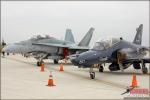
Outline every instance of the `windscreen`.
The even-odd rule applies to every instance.
[[[95,43],[92,49],[97,50],[105,50],[111,47],[115,44],[119,42],[121,40],[116,38],[110,38],[112,39],[107,39],[103,40],[105,39],[99,41]]]

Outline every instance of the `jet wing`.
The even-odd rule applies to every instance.
[[[89,47],[77,46],[73,46],[61,44],[49,43],[31,43],[34,45],[43,46],[56,47],[67,48],[71,50],[89,50]]]
[[[68,46],[66,45],[60,44],[48,43],[32,43],[33,45],[44,46],[57,47],[68,48]]]

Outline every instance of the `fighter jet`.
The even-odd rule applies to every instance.
[[[148,49],[147,47],[141,46],[142,39],[143,25],[142,23],[137,29],[136,31],[137,31],[136,35],[133,41],[134,42],[129,42],[123,39],[122,37],[120,38],[103,39],[101,41],[97,41],[94,45],[93,48],[88,51],[82,53],[69,56],[71,60],[72,63],[77,66],[85,68],[90,68],[90,75],[91,79],[94,79],[95,77],[95,73],[93,70],[94,67],[98,67],[99,68],[99,72],[103,72],[104,68],[103,67],[103,63],[105,66],[105,63],[110,63],[109,68],[110,71],[116,71],[120,70],[123,71],[131,65],[136,69],[142,69],[142,72],[145,74],[149,71],[145,65],[146,63],[150,63],[150,58],[148,57],[146,58],[145,56]],[[142,67],[140,65],[141,63]]]
[[[25,55],[29,55],[29,54],[33,56],[38,60],[37,62],[37,66],[39,66],[43,63],[43,59],[53,59],[54,63],[57,64],[59,60],[65,59],[68,55],[78,53],[89,50],[89,44],[93,34],[94,28],[90,28],[89,30],[83,38],[78,44],[76,43],[75,43],[73,35],[71,29],[66,29],[66,31],[65,40],[59,40],[53,37],[48,37],[50,36],[43,37],[39,35],[35,37],[33,37],[27,40],[16,43],[6,46],[3,50],[7,53],[20,53]]]

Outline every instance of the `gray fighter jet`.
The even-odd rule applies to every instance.
[[[20,53],[26,55],[31,55],[38,60],[37,62],[37,66],[39,66],[43,63],[43,59],[53,59],[55,64],[57,64],[59,60],[65,59],[68,55],[78,53],[89,50],[89,47],[88,47],[93,34],[94,28],[90,28],[86,35],[83,38],[79,44],[76,44],[73,37],[71,29],[67,29],[66,31],[65,40],[59,40],[53,37],[48,37],[50,36],[43,37],[39,35],[30,39],[16,43],[9,45],[8,45],[2,50],[5,51],[7,53]]]
[[[148,71],[148,70],[145,65],[145,63],[150,63],[150,58],[148,57],[146,58],[145,56],[148,49],[147,47],[141,46],[142,38],[143,25],[141,24],[137,30],[137,32],[133,42],[132,43],[125,40],[122,39],[124,38],[114,38],[98,41],[97,41],[93,47],[93,48],[88,51],[78,54],[78,55],[76,54],[69,56],[71,60],[72,63],[77,66],[85,68],[90,68],[90,76],[93,80],[95,77],[95,73],[93,70],[94,67],[98,67],[99,68],[99,72],[103,72],[103,68],[104,69],[102,65],[106,63],[110,63],[109,68],[110,71],[115,71],[120,70],[122,71],[127,68],[132,64],[135,69],[143,69],[142,70],[145,75]],[[140,63],[142,66],[142,68],[141,68]]]

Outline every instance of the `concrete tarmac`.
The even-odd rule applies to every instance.
[[[50,60],[44,60],[45,64],[45,71],[43,72],[40,71],[40,67],[36,67],[36,60],[33,58],[24,58],[23,56],[19,55],[8,55],[10,56],[1,57],[1,99],[122,99],[125,97],[139,97],[137,96],[145,97],[149,97],[149,94],[135,95],[129,93],[122,95],[121,94],[126,91],[127,87],[131,85],[132,81],[132,73],[135,72],[138,83],[139,89],[149,89],[149,78],[150,74],[143,75],[141,71],[142,70],[136,70],[131,67],[127,69],[123,72],[119,71],[114,72],[110,72],[107,67],[107,63],[105,67],[103,73],[98,73],[98,69],[94,69],[96,73],[96,78],[92,80],[89,76],[89,69],[78,68],[78,67],[71,64],[63,64],[64,68],[64,71],[62,72],[59,71],[59,64],[55,64]],[[52,71],[53,79],[54,83],[56,86],[51,87],[45,86],[49,83],[48,82],[50,71]],[[146,66],[149,68],[149,65]]]

